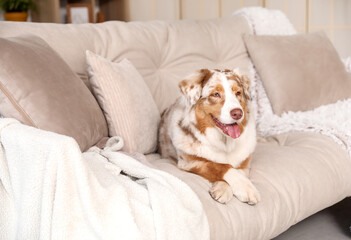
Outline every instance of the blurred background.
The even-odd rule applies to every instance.
[[[351,56],[351,0],[32,0],[36,6],[35,10],[30,10],[26,21],[64,23],[78,21],[81,17],[81,21],[96,22],[100,22],[112,20],[133,21],[142,21],[159,19],[164,20],[189,19],[204,19],[230,16],[235,11],[243,7],[256,6],[282,10],[288,17],[299,32],[304,33],[321,30],[325,31],[341,56],[343,58]],[[89,17],[80,16],[79,16],[86,7]],[[0,20],[4,20],[4,8],[0,12]]]

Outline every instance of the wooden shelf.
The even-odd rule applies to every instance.
[[[46,1],[40,0],[34,0],[38,7],[38,12],[32,12],[32,22],[42,22],[61,23],[60,10],[60,6],[65,8],[68,3],[87,3],[91,4],[93,15],[94,23],[96,19],[95,8],[96,4],[96,0],[44,0]],[[122,20],[124,21],[129,19],[126,13],[127,1],[125,0],[97,0],[99,3],[99,7],[100,11],[104,14],[106,21],[113,20]]]
[[[128,19],[127,12],[129,11],[126,11],[127,7],[127,1],[125,0],[99,0],[99,4],[100,10],[104,14],[106,21],[112,20],[116,20],[127,21]]]
[[[46,1],[38,0],[34,0],[34,1],[37,5],[38,10],[36,11],[38,12],[32,12],[31,14],[33,23],[34,22],[47,22],[60,23],[60,4],[59,0],[44,0]]]

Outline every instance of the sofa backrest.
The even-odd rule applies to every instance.
[[[85,56],[86,49],[113,61],[120,61],[125,58],[129,59],[135,66],[141,74],[149,87],[158,107],[161,112],[173,102],[180,94],[177,84],[187,75],[199,68],[240,68],[244,74],[249,74],[249,59],[242,38],[242,34],[251,32],[244,17],[236,16],[221,19],[207,20],[158,21],[138,22],[132,22],[128,23],[115,21],[98,24],[86,24],[78,25],[68,24],[32,23],[0,22],[0,37],[11,37],[23,34],[32,34],[42,37],[54,49],[55,49],[88,86]]]

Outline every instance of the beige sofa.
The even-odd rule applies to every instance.
[[[200,68],[228,68],[239,67],[245,74],[250,74],[250,61],[241,37],[243,33],[251,33],[250,28],[244,17],[231,17],[223,19],[196,21],[176,21],[172,22],[160,21],[123,23],[119,22],[109,22],[91,25],[66,25],[35,23],[16,23],[0,22],[0,37],[10,37],[22,34],[33,34],[41,37],[58,53],[81,78],[84,83],[89,87],[86,68],[85,51],[89,50],[110,60],[117,61],[127,58],[134,64],[145,80],[161,113],[169,105],[180,95],[176,84],[194,70]],[[299,132],[292,132],[269,137],[263,142],[258,144],[253,157],[251,179],[261,194],[262,201],[253,207],[234,199],[226,205],[215,202],[207,192],[211,184],[199,176],[179,170],[171,160],[163,159],[157,154],[148,154],[147,159],[156,167],[172,174],[188,184],[201,200],[210,225],[211,239],[271,239],[305,218],[351,195],[351,163],[348,153],[330,138],[317,133]]]

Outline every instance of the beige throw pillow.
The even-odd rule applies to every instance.
[[[244,35],[245,43],[250,56],[257,71],[260,76],[275,114],[280,115],[284,112],[293,111],[304,111],[311,110],[319,106],[332,103],[351,97],[351,76],[346,72],[345,68],[332,44],[323,32],[317,32],[309,34],[301,34],[286,36],[270,36]]]
[[[102,112],[98,104],[91,93],[81,80],[62,59],[45,41],[38,37],[30,35],[11,38],[0,38],[0,114],[6,117],[10,117],[18,119],[22,123],[45,130],[51,131],[73,137],[78,143],[82,151],[87,149],[96,143],[102,138],[107,135],[107,126]]]
[[[125,59],[118,63],[112,62],[87,50],[86,54],[88,66],[89,79],[92,87],[93,92],[104,112],[108,125],[110,136],[121,136],[125,144],[124,150],[130,152],[139,152],[145,154],[155,152],[157,145],[157,138],[158,126],[160,119],[160,115],[153,98],[148,88],[143,79],[131,62]]]

